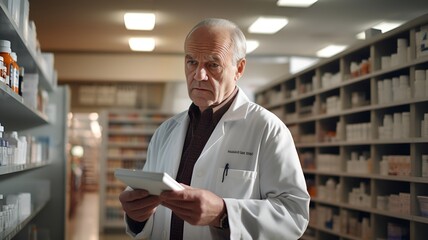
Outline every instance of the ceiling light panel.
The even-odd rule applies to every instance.
[[[247,54],[253,52],[257,47],[258,49],[259,43],[259,42],[255,40],[247,40],[246,43],[246,52]]]
[[[318,51],[317,51],[316,55],[319,57],[327,58],[332,56],[340,52],[341,52],[346,49],[347,46],[343,45],[330,45],[326,47]]]
[[[125,27],[129,30],[153,30],[155,25],[155,14],[153,13],[125,13],[124,16]]]
[[[319,0],[278,0],[277,2],[277,6],[286,7],[308,7],[312,5]]]
[[[139,38],[135,37],[136,38],[130,38],[129,41],[129,45],[132,51],[144,51],[146,52],[153,51],[155,47],[155,39],[153,38],[142,38],[144,37]]]
[[[273,34],[277,32],[288,24],[288,20],[287,18],[279,17],[259,17],[248,29],[249,32],[252,33],[269,34]]]

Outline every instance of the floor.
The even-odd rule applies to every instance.
[[[82,201],[77,208],[76,212],[71,220],[69,224],[68,235],[68,240],[122,240],[131,239],[130,237],[124,234],[117,233],[99,234],[98,222],[99,220],[99,196],[97,192],[88,192],[84,194]]]

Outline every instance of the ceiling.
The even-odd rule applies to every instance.
[[[155,51],[150,55],[163,56],[181,56],[185,37],[190,28],[202,19],[208,17],[226,18],[238,24],[249,39],[259,40],[260,46],[247,58],[271,58],[289,56],[296,56],[313,57],[318,50],[330,44],[351,45],[359,41],[355,38],[356,34],[365,30],[382,21],[407,21],[424,14],[428,13],[428,0],[320,0],[309,8],[300,8],[280,7],[276,6],[276,0],[218,0],[214,1],[198,0],[182,0],[178,1],[160,0],[79,0],[68,1],[47,0],[30,0],[30,18],[36,22],[37,34],[42,50],[59,54],[126,54],[131,53],[127,42],[129,37],[146,36],[154,37],[157,41]],[[290,23],[277,33],[273,35],[261,35],[248,33],[247,29],[256,18],[261,15],[266,16],[286,16]],[[152,11],[156,13],[156,25],[153,31],[132,31],[124,29],[123,14],[128,11]]]

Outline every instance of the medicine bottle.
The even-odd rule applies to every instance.
[[[11,71],[11,78],[10,83],[11,81],[11,87],[14,92],[18,94],[19,92],[19,69],[20,69],[17,63],[17,56],[15,52],[11,52],[11,54],[10,54],[13,60],[12,64],[13,66],[13,74]]]
[[[13,64],[14,61],[11,55],[11,45],[10,41],[6,40],[0,40],[0,56],[4,57],[3,58],[4,63],[6,67],[6,84],[10,87],[12,88],[12,83],[11,85],[12,78],[16,77],[15,76],[15,68]]]

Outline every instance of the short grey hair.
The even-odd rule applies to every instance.
[[[231,34],[231,38],[233,49],[233,56],[234,64],[238,63],[240,60],[245,58],[246,54],[246,40],[245,36],[239,27],[234,23],[230,21],[225,19],[213,18],[208,18],[201,21],[192,28],[186,37],[186,41],[190,35],[197,29],[200,27],[205,26],[218,26],[228,28]]]

